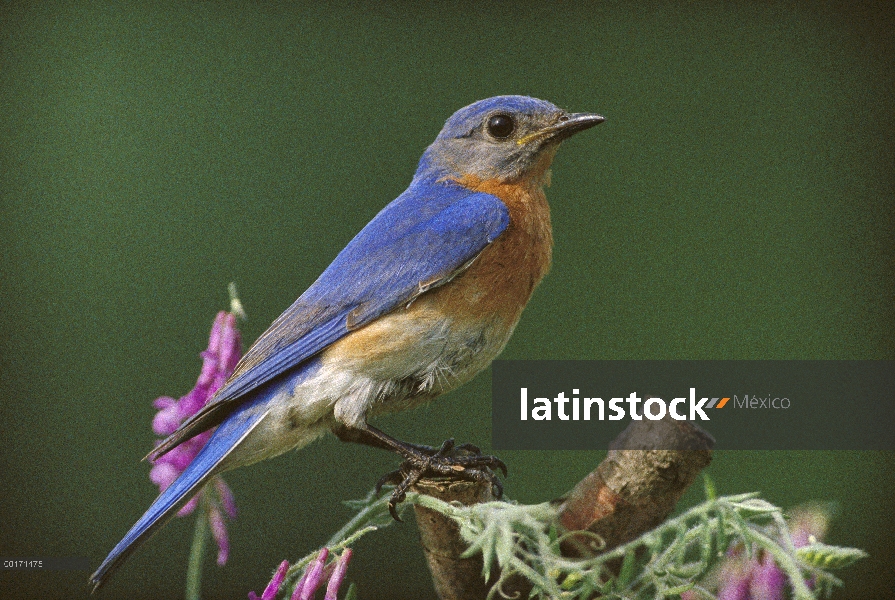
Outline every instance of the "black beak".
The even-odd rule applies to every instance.
[[[576,133],[580,132],[595,126],[605,121],[604,117],[598,114],[586,113],[575,113],[573,114],[561,116],[559,122],[544,131],[553,138],[565,139]]]
[[[598,114],[586,113],[575,113],[571,114],[563,114],[556,123],[536,132],[527,135],[516,142],[521,145],[529,142],[535,139],[547,140],[559,142],[581,131],[588,129],[605,121],[604,117]]]

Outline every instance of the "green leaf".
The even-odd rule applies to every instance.
[[[824,544],[816,541],[815,543],[796,549],[796,557],[804,564],[824,569],[836,569],[848,566],[859,560],[868,556],[868,554],[862,550],[856,548],[835,546]]]
[[[573,572],[568,574],[562,582],[560,587],[565,591],[571,590],[583,580],[583,575],[577,572]]]
[[[665,589],[662,593],[664,597],[680,596],[682,594],[693,589],[695,584],[691,582],[691,583],[684,584],[669,588]]]
[[[636,561],[636,556],[634,552],[627,552],[625,555],[617,580],[618,589],[624,589],[628,584],[634,573],[634,568]]]
[[[703,480],[705,493],[708,500],[713,501],[717,499],[717,495],[716,488],[715,484],[713,480],[707,473],[703,473]]]

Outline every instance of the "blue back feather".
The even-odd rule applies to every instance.
[[[219,391],[212,404],[234,400],[310,358],[351,331],[408,302],[419,293],[422,284],[449,279],[454,272],[476,256],[505,230],[509,222],[508,210],[501,200],[491,195],[473,192],[455,183],[418,179],[405,192],[380,212],[347,246],[309,289],[271,325],[247,353],[226,385]]]

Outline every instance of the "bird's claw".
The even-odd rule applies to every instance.
[[[464,481],[487,481],[492,487],[492,492],[496,498],[502,497],[503,486],[493,471],[500,470],[506,477],[507,471],[506,464],[495,456],[481,455],[478,447],[471,444],[463,444],[456,447],[453,439],[447,439],[438,450],[425,446],[413,446],[403,453],[405,459],[398,469],[383,476],[376,484],[377,495],[384,484],[390,484],[395,486],[388,503],[390,515],[397,521],[402,521],[397,512],[397,505],[405,500],[407,491],[424,477],[442,477]]]

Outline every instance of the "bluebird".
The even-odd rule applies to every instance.
[[[562,140],[604,121],[598,114],[569,113],[548,102],[525,96],[499,96],[476,102],[452,114],[433,143],[424,152],[408,189],[381,211],[351,240],[319,278],[259,337],[212,400],[148,455],[155,459],[187,439],[216,426],[213,436],[183,473],[153,503],[90,578],[95,591],[136,548],[166,522],[215,474],[300,448],[330,430],[341,439],[395,451],[406,460],[392,501],[391,510],[405,489],[424,473],[452,474],[472,479],[492,478],[489,467],[504,466],[495,458],[452,454],[450,439],[438,450],[399,441],[368,423],[373,416],[418,406],[462,385],[488,366],[505,347],[531,295],[551,264],[552,230],[544,187],[549,184],[551,163]]]

